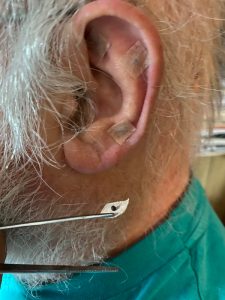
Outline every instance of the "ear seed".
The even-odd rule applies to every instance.
[[[114,140],[114,141],[120,145],[122,145],[136,130],[136,129],[129,121],[125,120],[126,121],[122,121],[119,123],[114,125],[110,128],[107,131]]]
[[[110,47],[110,44],[103,35],[99,34],[100,33],[93,29],[88,33],[87,38],[87,44],[89,49],[96,57],[96,58],[100,60],[104,58]]]
[[[123,58],[123,64],[127,66],[127,70],[130,75],[134,78],[136,78],[140,76],[149,65],[149,59],[147,50],[144,46],[140,41],[137,41],[127,52]]]

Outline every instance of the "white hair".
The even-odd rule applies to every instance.
[[[43,150],[47,148],[44,139],[40,136],[41,124],[40,112],[43,108],[55,111],[55,115],[60,118],[52,99],[65,94],[75,97],[75,101],[80,98],[85,99],[87,88],[86,83],[67,70],[64,70],[60,64],[60,50],[63,46],[64,40],[60,39],[61,31],[71,15],[71,11],[74,12],[86,1],[25,1],[7,1],[3,13],[6,12],[2,18],[3,21],[1,35],[1,85],[0,105],[1,117],[1,133],[0,140],[4,154],[2,157],[2,167],[7,169],[10,159],[18,160],[25,159],[32,157],[36,161],[47,159],[43,155]]]
[[[42,198],[46,201],[47,196],[38,194],[42,168],[43,164],[50,164],[56,167],[60,167],[51,153],[51,148],[60,147],[60,140],[58,145],[46,145],[45,136],[41,116],[43,111],[50,111],[57,120],[63,131],[66,126],[73,126],[74,133],[78,133],[93,118],[94,110],[87,89],[87,82],[78,78],[72,71],[62,67],[61,51],[67,52],[67,36],[63,36],[63,31],[71,16],[83,5],[89,1],[81,0],[60,1],[50,0],[46,1],[24,0],[1,1],[1,9],[0,24],[1,28],[0,45],[0,70],[1,74],[0,91],[0,163],[1,167],[0,174],[0,197],[1,223],[12,223],[20,220],[37,218],[50,209],[48,205],[43,209],[37,208],[34,203],[40,203]],[[37,250],[34,255],[32,248],[24,255],[21,249],[24,245],[24,239],[19,231],[8,231],[8,262],[23,263],[29,257],[28,261],[35,263],[46,261],[50,263],[60,261],[60,255],[54,254],[44,242],[58,236],[57,227],[50,226],[44,236],[40,237],[43,232],[43,228],[34,229],[27,244],[35,244],[35,240],[42,239],[42,245],[33,248]],[[56,106],[64,94],[72,97],[78,104],[78,109],[72,121],[66,123]],[[80,264],[82,255],[79,243],[79,230],[75,239],[66,239],[66,232],[57,241],[57,251],[62,248],[66,249],[68,243],[77,256]],[[38,280],[29,275],[29,285],[33,286],[52,277],[51,275],[39,275]],[[91,226],[89,238],[89,245],[97,238],[93,231],[98,227]],[[89,257],[92,262],[98,258],[97,249]],[[64,258],[60,263],[68,264],[68,259]],[[47,249],[51,252],[50,258],[46,253]],[[65,277],[58,275],[55,279]],[[68,229],[71,235],[72,228]],[[32,171],[29,170],[32,164]],[[44,253],[45,257],[41,257]]]
[[[53,0],[45,1],[23,1],[1,1],[2,9],[0,47],[0,70],[1,74],[0,91],[0,114],[1,118],[0,127],[0,164],[1,168],[0,173],[1,187],[0,192],[1,204],[6,204],[9,198],[18,198],[18,193],[32,183],[29,178],[27,165],[32,164],[39,176],[44,163],[59,167],[51,152],[51,148],[60,147],[60,140],[58,145],[46,145],[45,136],[45,129],[43,125],[42,112],[50,111],[58,121],[62,130],[67,126],[73,126],[76,134],[83,128],[93,116],[94,110],[88,93],[86,81],[80,79],[69,70],[62,67],[61,56],[62,47],[65,52],[67,36],[63,37],[63,30],[69,19],[76,10],[87,1],[57,1]],[[65,123],[62,116],[55,106],[65,94],[71,96],[79,105],[72,122]],[[84,115],[80,110],[85,108],[88,114]]]
[[[1,0],[0,31],[0,69],[1,75],[0,90],[0,198],[1,224],[32,218],[43,213],[37,203],[47,195],[40,195],[38,186],[35,182],[40,182],[42,166],[46,164],[60,168],[51,150],[61,145],[61,141],[56,145],[46,145],[42,114],[48,110],[57,120],[62,131],[68,126],[74,127],[74,135],[84,129],[94,116],[94,105],[91,100],[88,82],[77,77],[70,69],[64,69],[62,62],[62,53],[67,53],[68,39],[64,30],[72,15],[82,6],[91,1],[73,0]],[[165,51],[165,73],[158,100],[151,117],[149,159],[154,164],[161,164],[161,168],[156,166],[151,169],[163,170],[164,161],[157,156],[161,136],[166,136],[165,161],[178,147],[192,147],[195,129],[199,127],[199,119],[208,111],[213,112],[213,109],[209,109],[212,97],[218,98],[218,65],[224,8],[224,1],[206,0],[162,0],[140,1],[131,1],[141,6],[148,12],[159,31]],[[57,243],[57,253],[52,250],[49,258],[42,257],[49,249],[49,244],[43,242],[48,238],[56,237],[59,227],[49,228],[36,247],[32,248],[35,243],[32,239],[38,239],[42,231],[35,230],[29,240],[24,238],[27,231],[12,231],[8,233],[9,254],[8,262],[42,262],[70,263],[62,256],[65,249],[71,248],[78,258],[73,257],[71,261],[81,263],[82,254],[80,243],[71,238],[71,227],[64,230],[69,234],[61,235]],[[69,95],[79,104],[75,116],[69,121],[64,119],[56,107],[64,95]],[[94,248],[96,236],[90,234],[92,255],[90,260],[97,261],[105,257],[104,237],[99,244],[99,251]],[[104,236],[104,231],[93,223],[90,232],[98,227],[97,239]],[[51,199],[44,209],[46,215],[52,206]],[[30,285],[36,285],[39,281],[30,278]],[[28,245],[26,254],[22,249],[24,243]],[[40,281],[47,281],[50,277],[40,277]]]

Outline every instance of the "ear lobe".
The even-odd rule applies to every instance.
[[[70,167],[82,173],[95,173],[111,167],[118,163],[132,147],[138,144],[145,131],[151,107],[156,98],[160,82],[162,70],[162,50],[158,34],[148,17],[135,7],[125,2],[117,0],[98,0],[86,5],[73,17],[73,27],[78,36],[79,42],[86,45],[90,67],[89,73],[92,74],[92,79],[96,84],[96,92],[93,98],[97,111],[95,120],[85,132],[74,138],[72,133],[66,137],[64,148],[65,157]]]

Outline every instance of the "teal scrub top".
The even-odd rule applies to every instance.
[[[225,299],[225,230],[210,205],[200,184],[196,179],[192,179],[188,189],[180,202],[171,212],[164,222],[138,242],[117,256],[107,261],[108,265],[117,266],[121,269],[119,273],[78,274],[68,280],[55,284],[49,284],[35,287],[32,291],[28,291],[26,287],[17,282],[13,275],[4,275],[0,295],[0,300],[28,300],[32,299],[47,300],[109,299],[126,300],[136,299],[161,300],[208,300]]]

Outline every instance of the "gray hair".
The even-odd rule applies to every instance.
[[[73,126],[75,135],[84,128],[94,115],[94,108],[88,93],[87,82],[79,78],[69,69],[64,69],[61,57],[62,51],[67,54],[67,36],[63,32],[71,17],[78,9],[88,1],[80,0],[62,0],[58,1],[52,0],[45,1],[26,0],[6,0],[1,2],[0,33],[0,70],[1,74],[0,85],[0,192],[0,203],[2,223],[10,219],[10,208],[13,200],[19,202],[21,191],[25,190],[31,183],[29,172],[26,167],[32,165],[39,177],[43,164],[59,166],[50,150],[61,146],[61,140],[58,145],[47,145],[45,139],[45,131],[42,116],[46,111],[51,113],[57,121],[62,131],[69,126]],[[78,108],[71,121],[65,120],[57,108],[57,103],[62,99],[64,94],[73,98],[78,104]],[[22,212],[19,205],[17,213]],[[74,52],[76,49],[76,43],[74,43]]]
[[[43,156],[44,150],[49,149],[40,133],[41,129],[41,121],[40,114],[43,109],[50,110],[55,113],[55,117],[61,122],[61,116],[57,110],[55,104],[61,95],[71,95],[75,101],[78,99],[90,100],[87,96],[87,83],[78,78],[69,70],[65,70],[62,66],[60,58],[62,47],[66,48],[66,37],[63,36],[63,29],[68,20],[77,9],[87,1],[57,1],[53,0],[45,1],[33,1],[7,0],[3,6],[1,21],[0,54],[1,59],[0,106],[1,117],[0,130],[0,142],[3,154],[1,160],[1,168],[8,168],[11,160],[19,164],[22,160],[26,160],[32,158],[35,162],[42,161],[55,164],[54,159],[49,158]]]
[[[68,38],[65,32],[65,28],[70,21],[71,16],[82,6],[90,1],[80,0],[1,0],[0,33],[0,165],[0,222],[5,223],[24,216],[24,211],[35,214],[34,198],[37,199],[38,186],[34,188],[34,179],[29,172],[31,164],[40,180],[42,164],[49,164],[60,168],[54,157],[51,150],[61,145],[62,141],[55,145],[48,145],[45,138],[45,131],[42,115],[47,111],[51,113],[57,121],[62,132],[68,127],[72,126],[75,134],[85,129],[94,116],[94,105],[91,100],[89,84],[83,79],[76,76],[70,68],[65,68],[62,62],[62,54],[68,53]],[[219,95],[218,81],[218,57],[222,57],[220,47],[223,24],[224,1],[206,0],[160,0],[132,0],[131,2],[144,8],[151,17],[161,36],[165,52],[165,73],[159,95],[154,108],[149,126],[149,161],[156,161],[151,170],[163,171],[170,156],[176,153],[178,147],[191,147],[203,115],[209,111],[210,119],[213,114],[214,106],[212,99],[217,99]],[[75,115],[70,121],[64,120],[57,107],[64,95],[69,95],[79,104]],[[163,148],[168,150],[163,152],[165,161],[160,158],[161,153],[158,148],[162,143],[161,137],[163,137]],[[78,47],[74,42],[74,54]],[[11,244],[15,243],[11,235]],[[35,257],[31,248],[30,253]],[[68,55],[66,59],[71,60]]]
[[[79,8],[90,1],[80,0],[50,0],[46,1],[24,0],[1,0],[0,34],[0,70],[1,74],[0,89],[0,150],[2,154],[0,160],[1,170],[0,177],[1,179],[3,170],[11,169],[12,162],[17,169],[27,161],[39,164],[45,163],[57,166],[57,162],[51,154],[50,148],[58,145],[46,145],[41,115],[43,111],[52,111],[63,131],[66,126],[74,126],[74,134],[85,128],[94,115],[94,105],[90,100],[87,82],[78,78],[71,70],[63,68],[62,61],[62,53],[66,53],[67,37],[64,33],[64,29],[70,18]],[[129,1],[146,7],[160,32],[165,49],[166,70],[159,105],[166,107],[166,114],[172,115],[175,106],[189,127],[186,115],[194,111],[190,104],[195,98],[195,107],[203,107],[208,104],[213,91],[214,98],[217,89],[216,64],[216,56],[222,21],[222,2],[215,7],[214,0],[206,0],[200,4],[195,1],[185,4],[181,1],[173,0],[171,4],[154,1],[138,1]],[[59,111],[57,111],[56,104],[65,94],[70,96],[81,105],[72,121],[65,124]],[[203,16],[207,2],[213,15]],[[191,56],[190,51],[196,51],[192,61],[188,62]],[[197,93],[194,87],[197,81],[199,89]],[[158,115],[164,112],[158,106]],[[196,97],[199,102],[203,105],[196,105]],[[178,123],[180,118],[175,113]],[[179,37],[181,43],[176,45]],[[208,67],[208,73],[203,69]],[[201,20],[202,26],[197,23]],[[202,40],[198,39],[203,35]]]

